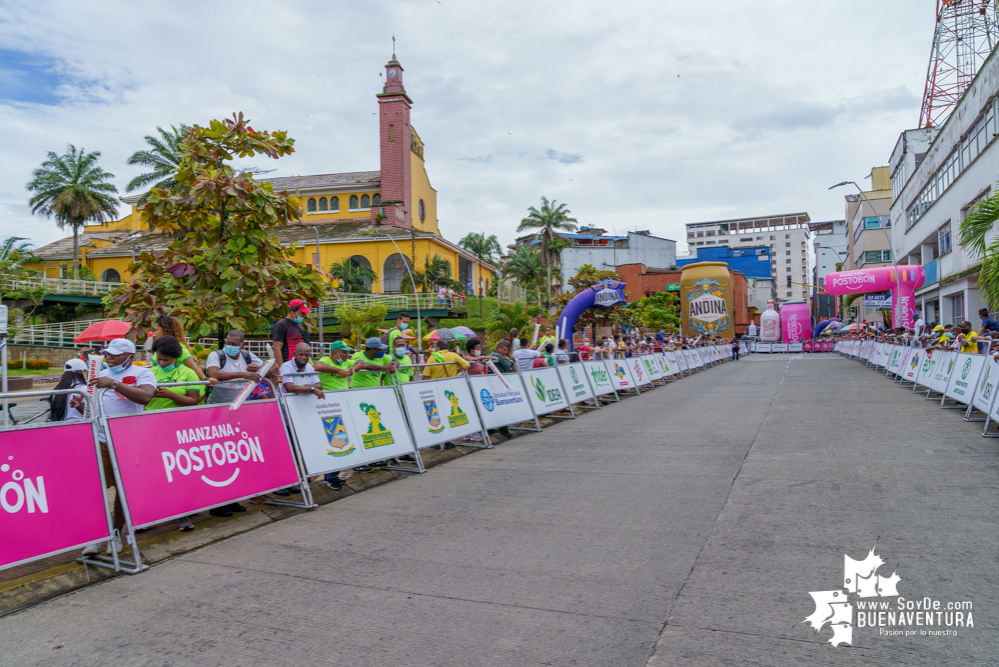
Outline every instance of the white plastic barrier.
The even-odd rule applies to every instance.
[[[664,368],[664,376],[669,377],[678,375],[682,377],[681,367],[675,351],[667,351],[662,354],[662,361]]]
[[[907,352],[907,348],[899,345],[893,345],[892,350],[891,357],[887,367],[889,372],[897,375],[900,371],[904,358]]]
[[[535,421],[536,426],[539,430],[529,399],[525,394],[521,377],[515,373],[508,373],[500,377],[493,375],[476,375],[469,378],[473,393],[473,398],[480,407],[480,412],[485,428],[492,429],[523,422]]]
[[[663,369],[659,362],[661,355],[657,354],[647,354],[640,357],[641,361],[652,380],[662,380],[663,376]]]
[[[533,409],[537,416],[548,414],[569,408],[569,403],[564,393],[557,371],[554,367],[542,367],[521,372],[527,385],[528,395]]]
[[[982,368],[972,402],[974,408],[985,414],[989,414],[995,395],[996,384],[999,383],[999,361],[993,355],[974,355],[977,357],[983,357]]]
[[[985,356],[976,354],[959,353],[945,393],[945,397],[961,403],[967,404],[971,402],[980,374],[984,366]]]
[[[467,379],[462,375],[456,377],[402,383],[401,388],[403,403],[407,413],[417,447],[421,449],[467,436],[482,431],[481,425]]]
[[[771,351],[775,353],[784,353],[788,352],[788,343],[771,343]]]
[[[803,344],[800,342],[789,343],[789,352],[803,352]]]
[[[953,351],[949,351],[937,350],[934,355],[936,362],[936,366],[934,374],[930,384],[930,390],[935,393],[943,395],[945,393],[955,366],[957,362],[957,353]]]
[[[618,392],[636,388],[635,381],[625,360],[621,359],[612,359],[604,362],[613,384],[615,388]]]
[[[413,453],[415,449],[402,407],[393,387],[370,387],[327,392],[324,400],[310,394],[285,395],[287,414],[295,433],[306,471],[310,475],[336,471]]]
[[[922,360],[920,364],[919,371],[915,379],[916,387],[921,386],[930,388],[938,363],[942,355],[942,350],[927,349],[923,351]]]
[[[642,357],[638,355],[635,355],[625,360],[636,384],[641,387],[647,385],[654,386],[654,379],[648,371]]]
[[[613,394],[616,396],[615,385],[612,381],[611,374],[603,361],[585,361],[583,366],[593,389],[597,396],[601,396]]]
[[[773,351],[773,344],[768,342],[767,343],[761,342],[756,344],[755,352],[764,353],[769,353]]]
[[[682,378],[684,372],[688,374],[691,372],[687,362],[687,357],[683,354],[683,350],[676,350],[671,353],[676,361]]]
[[[901,369],[901,376],[904,382],[911,382],[915,384],[917,376],[920,370],[922,362],[925,357],[925,350],[921,348],[910,348],[905,364]]]
[[[556,367],[569,401],[574,404],[585,402],[594,398],[593,390],[587,376],[586,370],[581,362],[566,364],[562,364]]]

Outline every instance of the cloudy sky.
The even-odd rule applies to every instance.
[[[25,236],[40,246],[63,236],[50,220],[30,215],[25,184],[48,151],[63,152],[67,143],[100,152],[120,191],[139,170],[124,163],[156,126],[203,123],[241,109],[258,129],[287,130],[297,143],[294,156],[258,164],[279,176],[378,169],[376,98],[395,34],[407,90],[414,101],[412,121],[425,143],[428,172],[438,193],[441,230],[451,240],[479,230],[496,234],[504,245],[514,240],[517,222],[543,195],[566,203],[578,221],[620,232],[641,229],[682,242],[687,222],[802,211],[816,220],[843,218],[843,190],[828,192],[827,186],[848,179],[863,184],[872,166],[886,164],[899,132],[917,124],[934,20],[933,0],[782,0],[646,1],[384,0],[379,2],[175,0],[171,3],[59,0],[0,0],[0,237]]]

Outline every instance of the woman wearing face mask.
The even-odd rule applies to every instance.
[[[153,329],[154,347],[156,341],[165,336],[173,336],[181,346],[181,354],[177,361],[178,364],[186,366],[196,374],[199,380],[205,380],[206,376],[195,358],[184,344],[185,336],[181,323],[177,318],[168,316],[160,316],[154,323]],[[154,367],[156,364],[156,353],[154,348],[152,359]]]
[[[489,355],[483,355],[481,340],[473,338],[466,341],[466,353],[463,357],[471,363],[466,372],[470,375],[476,375],[485,374],[486,370],[485,363],[490,360]]]
[[[54,390],[72,389],[78,387],[82,388],[86,387],[85,371],[87,367],[86,363],[79,359],[72,359],[66,362],[64,373]],[[49,421],[69,421],[83,419],[83,413],[81,409],[70,406],[70,395],[56,395],[51,397]]]

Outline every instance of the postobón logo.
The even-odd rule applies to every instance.
[[[193,472],[207,471],[200,476],[203,482],[214,487],[224,487],[234,483],[240,472],[240,467],[236,466],[227,479],[217,480],[208,476],[207,470],[217,467],[224,468],[230,465],[242,462],[265,463],[259,437],[253,437],[245,431],[241,432],[231,424],[226,423],[194,428],[184,429],[176,431],[177,443],[184,445],[207,440],[211,443],[192,447],[179,449],[174,452],[166,451],[160,452],[168,483],[173,481],[175,471],[186,477]],[[227,469],[220,474],[230,474]],[[232,440],[221,440],[227,437]]]
[[[48,513],[48,504],[43,476],[38,476],[33,479],[25,476],[23,471],[18,468],[10,472],[11,480],[0,486],[0,507],[9,514],[13,514],[23,510],[30,514],[35,512]],[[5,462],[0,467],[0,472],[5,474],[11,471],[11,464]],[[9,456],[7,461],[12,461],[14,456]]]
[[[864,560],[858,561],[844,554],[844,562],[843,589],[809,592],[815,604],[815,611],[804,619],[803,623],[812,627],[816,633],[821,632],[828,623],[834,632],[828,641],[834,647],[844,644],[853,644],[854,607],[850,602],[849,595],[854,594],[857,598],[886,597],[898,596],[897,585],[901,579],[894,571],[890,577],[883,577],[876,574],[877,569],[883,565],[885,561],[875,553],[875,546]]]

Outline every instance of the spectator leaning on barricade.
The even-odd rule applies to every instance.
[[[400,336],[405,336],[404,332],[409,328],[410,316],[405,312],[401,312],[397,319],[396,325],[388,331],[383,342],[387,344],[389,350],[394,350],[394,341]]]
[[[83,388],[87,385],[85,374],[88,365],[80,359],[75,358],[66,362],[64,366],[64,372],[54,390],[61,390]],[[70,405],[70,395],[64,394],[51,396],[49,421],[70,421],[83,419],[84,415],[80,408],[75,408]]]
[[[554,366],[555,362],[553,354],[555,349],[554,343],[548,342],[543,346],[541,359],[543,360],[543,364],[534,363],[535,368],[541,365]]]
[[[468,369],[470,365],[463,357],[449,350],[447,342],[439,339],[435,344],[436,350],[428,356],[427,363],[436,364],[447,364],[424,367],[423,374],[424,379],[437,379],[451,377],[455,377],[458,373],[459,367],[463,369]]]
[[[981,308],[979,311],[979,317],[981,320],[981,326],[978,333],[981,335],[988,335],[994,338],[999,334],[999,321],[991,317],[987,308]]]
[[[505,339],[501,339],[497,344],[494,352],[489,355],[489,359],[500,373],[506,373],[513,372],[514,368],[514,361],[511,355],[511,345],[509,341]]]
[[[975,353],[979,350],[975,340],[978,336],[972,330],[970,321],[963,321],[960,326],[960,332],[957,336],[956,343],[960,346],[958,351],[968,353]]]
[[[388,383],[385,374],[393,373],[398,365],[387,352],[388,346],[381,342],[380,338],[372,337],[366,340],[364,350],[357,351],[351,358],[354,363],[354,374],[350,382],[350,388],[375,387]]]
[[[329,355],[322,357],[315,365],[315,370],[320,373],[320,379],[323,391],[334,391],[348,388],[349,380],[353,374],[353,368],[356,362],[351,360],[350,356],[354,349],[342,341],[336,341],[330,345]]]
[[[201,402],[204,391],[204,385],[173,387],[163,387],[159,385],[183,382],[199,382],[200,378],[193,370],[178,363],[179,359],[183,353],[180,342],[174,336],[164,335],[154,341],[154,350],[156,354],[156,362],[150,367],[158,384],[152,399],[145,407],[146,412],[152,410],[194,406]],[[189,517],[180,517],[178,521],[178,528],[182,531],[192,530],[194,526]],[[217,516],[216,512],[222,508],[215,508],[209,512]]]
[[[393,361],[398,364],[397,373],[400,383],[404,383],[412,381],[415,371],[412,358],[408,353],[408,339],[401,335],[394,338],[392,347]],[[395,375],[387,375],[386,378],[389,384],[395,384]]]
[[[520,338],[520,347],[512,353],[513,358],[516,362],[518,368],[522,371],[534,368],[534,360],[541,356],[540,352],[529,348],[529,339],[525,337]]]
[[[272,333],[272,341],[275,361],[279,367],[284,363],[291,360],[299,343],[310,343],[310,336],[301,325],[304,319],[304,315],[313,313],[302,299],[294,299],[288,304],[288,314],[273,326]]]
[[[160,316],[155,320],[153,328],[154,345],[157,340],[164,336],[173,336],[181,346],[182,353],[177,362],[191,369],[197,375],[199,380],[205,380],[206,377],[197,360],[190,352],[184,343],[186,337],[179,319],[168,316]],[[155,346],[152,357],[154,365],[156,361]]]
[[[108,389],[103,393],[102,406],[105,415],[137,413],[141,412],[152,399],[157,387],[155,376],[148,368],[133,365],[136,349],[132,341],[122,338],[111,340],[103,352],[107,366],[99,372],[98,377],[90,378],[88,384],[94,388],[94,397],[98,397],[103,389]],[[120,552],[122,548],[120,533],[126,524],[119,493],[116,492],[113,515],[114,535],[108,545],[107,553]],[[107,487],[116,487],[107,441],[107,437],[102,424],[98,423],[98,436]],[[83,396],[74,396],[71,400],[71,407],[82,408],[84,401]],[[96,543],[84,548],[84,555],[95,554],[99,550]]]
[[[225,344],[221,350],[212,351],[208,356],[206,366],[208,376],[218,381],[208,395],[207,404],[224,404],[233,402],[248,381],[260,382],[261,378],[257,372],[263,364],[262,359],[244,349],[245,339],[243,332],[239,330],[231,330],[226,337]]]
[[[557,344],[557,346],[553,355],[554,361],[558,364],[565,364],[570,363],[571,359],[569,350],[568,349],[568,341],[565,339],[560,339]]]
[[[490,357],[483,355],[482,344],[480,340],[476,338],[472,338],[465,341],[466,353],[463,358],[470,364],[466,372],[470,375],[480,375],[485,374],[485,368],[484,363],[490,360]]]
[[[305,342],[299,342],[295,348],[291,359],[285,362],[280,366],[279,373],[283,380],[282,389],[286,394],[312,394],[321,400],[325,398],[319,376],[315,374],[315,370],[310,362],[311,350],[310,344]],[[276,495],[285,496],[302,491],[298,485],[275,491]],[[302,373],[306,375],[292,375]]]

